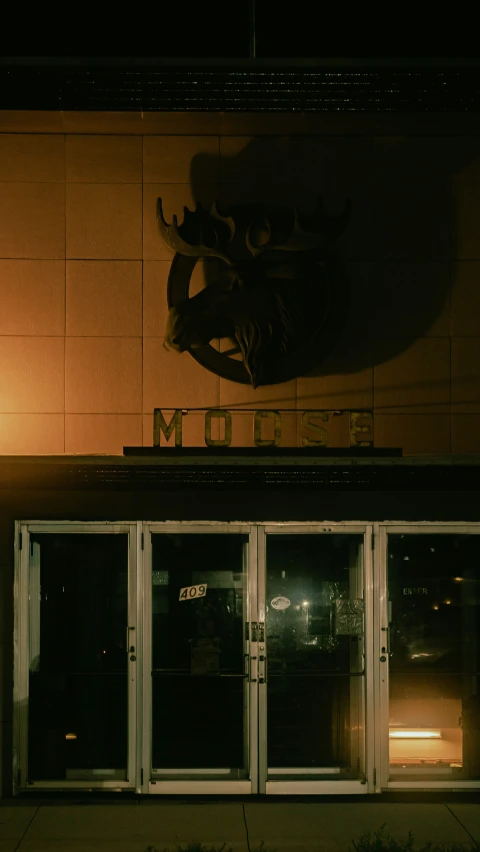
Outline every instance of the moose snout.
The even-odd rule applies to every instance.
[[[174,351],[180,353],[184,351],[188,348],[188,344],[182,343],[181,339],[176,337],[172,338],[166,337],[163,342],[163,347],[169,351]]]
[[[171,351],[182,352],[187,348],[188,344],[185,339],[185,327],[184,329],[185,320],[179,312],[177,308],[174,307],[169,310],[165,332],[163,347]]]
[[[207,304],[206,309],[196,296],[178,306],[170,309],[167,320],[164,342],[165,348],[180,353],[192,348],[198,348],[207,344],[215,336],[219,336],[215,317],[210,316]]]

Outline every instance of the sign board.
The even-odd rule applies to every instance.
[[[154,408],[153,447],[169,445],[179,448],[183,446],[184,432],[187,432],[187,420],[189,413],[194,414],[204,413],[204,442],[207,447],[228,447],[232,446],[259,447],[323,447],[374,447],[373,410],[308,410],[304,411],[268,409],[197,409],[193,410],[181,409],[171,410]]]
[[[428,589],[424,587],[407,587],[403,588],[403,594],[406,595],[427,595],[428,593]]]
[[[181,588],[180,590],[179,599],[180,601],[191,600],[206,596],[207,584],[200,584]]]
[[[291,602],[287,597],[283,596],[275,596],[271,601],[271,605],[273,609],[282,611],[286,609],[290,606]]]

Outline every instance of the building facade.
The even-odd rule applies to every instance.
[[[3,796],[42,790],[113,790],[143,793],[380,794],[389,790],[474,790],[480,788],[480,489],[478,479],[480,452],[480,139],[478,113],[151,111],[4,111],[0,113],[0,512],[0,744]],[[230,364],[243,356],[223,339],[211,340],[218,370],[164,346],[174,254],[159,237],[157,199],[169,224],[199,203],[206,209],[261,203],[284,205],[312,218],[319,195],[329,216],[339,216],[349,198],[351,218],[334,247],[349,284],[349,306],[341,332],[309,373],[256,387],[228,379]],[[189,297],[212,283],[219,261],[200,257],[192,266]]]

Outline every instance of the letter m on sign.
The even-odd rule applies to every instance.
[[[161,409],[154,409],[153,444],[153,446],[160,446],[160,433],[163,433],[165,440],[168,442],[175,431],[175,447],[182,447],[182,413],[181,409],[175,410],[168,425],[167,424]]]

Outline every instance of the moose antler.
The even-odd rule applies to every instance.
[[[168,225],[165,220],[162,207],[162,200],[160,197],[157,202],[157,221],[161,237],[168,248],[183,255],[194,257],[216,257],[231,265],[233,261],[223,249],[221,245],[232,241],[235,231],[235,224],[233,218],[219,214],[215,200],[210,211],[208,212],[197,202],[194,213],[184,206],[184,219],[182,224],[178,225],[177,214],[173,215],[172,225]]]
[[[332,217],[325,213],[321,196],[314,214],[310,218],[302,214],[296,208],[293,212],[293,221],[288,228],[272,221],[275,217],[267,212],[248,226],[246,234],[246,243],[249,250],[254,257],[262,254],[266,251],[285,251],[292,252],[311,251],[324,248],[327,242],[335,239],[341,234],[347,225],[351,210],[350,200],[346,200],[345,208],[338,217]]]

